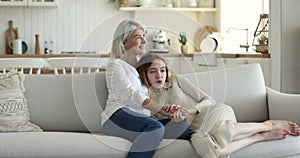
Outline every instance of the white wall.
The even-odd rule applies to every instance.
[[[59,6],[56,8],[48,8],[44,7],[40,8],[16,7],[0,7],[0,38],[0,54],[5,54],[5,32],[8,28],[8,20],[14,20],[14,27],[18,27],[19,29],[20,38],[25,40],[29,48],[28,53],[33,55],[35,42],[35,34],[40,34],[40,44],[43,50],[44,41],[54,40],[56,48],[56,53],[60,53],[62,51],[76,51],[80,50],[85,51],[95,51],[98,53],[107,53],[107,47],[111,41],[114,29],[121,20],[127,18],[132,18],[136,15],[132,12],[120,12],[118,9],[118,4],[108,4],[106,0],[59,0]],[[147,21],[149,25],[156,23],[156,25],[164,24],[151,19],[161,19],[157,21],[161,21],[164,18],[169,20],[164,22],[169,25],[171,21],[176,23],[172,26],[179,28],[183,28],[191,32],[190,37],[192,41],[196,25],[199,29],[199,24],[193,18],[198,18],[202,20],[201,23],[214,25],[214,22],[212,13],[205,13],[198,16],[194,13],[187,13],[191,18],[184,14],[183,22],[173,15],[165,16],[147,17],[142,21]],[[187,18],[194,23],[191,29],[186,22]],[[158,12],[157,15],[165,15],[161,12]],[[133,4],[136,0],[131,0]],[[183,13],[175,13],[179,15]],[[209,16],[206,19],[205,16]]]
[[[94,28],[108,17],[116,13],[117,9],[116,5],[111,4],[107,4],[105,0],[59,0],[59,6],[56,8],[39,8],[17,7],[0,7],[0,38],[0,54],[5,54],[5,33],[8,28],[8,20],[14,20],[14,26],[19,28],[19,36],[26,41],[29,47],[28,53],[33,53],[35,41],[35,34],[39,34],[42,47],[44,40],[54,40],[58,52],[63,50],[70,51],[80,50],[82,44],[85,43],[85,39]],[[107,35],[113,28],[112,26],[107,26],[105,31],[99,35],[106,38],[111,36],[111,34]],[[102,43],[99,41],[92,41],[87,43],[93,44],[95,42]]]
[[[300,93],[300,65],[299,61],[300,57],[299,47],[300,35],[300,23],[299,19],[300,9],[299,11],[300,1],[298,0],[276,0],[271,2],[271,25],[272,31],[271,41],[272,69],[272,85],[282,92],[295,93]]]

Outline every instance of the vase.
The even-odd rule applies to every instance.
[[[128,5],[128,0],[119,0],[119,5],[120,7],[124,7]]]
[[[184,54],[188,54],[188,46],[186,45],[181,45],[181,53]]]
[[[173,6],[174,7],[181,7],[181,0],[172,0]]]
[[[141,6],[146,7],[150,6],[151,2],[151,0],[137,0],[137,1]]]

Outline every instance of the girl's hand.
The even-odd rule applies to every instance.
[[[185,120],[186,117],[182,115],[181,111],[179,110],[177,111],[174,113],[173,113],[172,117],[173,115],[172,121],[176,122],[180,122],[184,120]]]
[[[167,112],[171,113],[171,115],[173,115],[175,112],[180,111],[181,113],[181,115],[186,116],[190,115],[190,110],[185,108],[178,105],[173,104],[171,105],[167,105],[163,106],[163,110],[165,110]],[[172,117],[174,116],[170,116]]]

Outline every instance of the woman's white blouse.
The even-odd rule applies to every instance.
[[[104,111],[102,113],[102,124],[109,119],[109,118],[114,112],[123,107],[127,107],[136,112],[150,116],[150,111],[142,107],[144,100],[149,97],[149,95],[147,87],[142,85],[140,80],[139,75],[135,68],[130,65],[126,62],[120,59],[111,59],[108,63],[106,67],[106,82],[108,90],[108,97]]]

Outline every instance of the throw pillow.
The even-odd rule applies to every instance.
[[[0,75],[0,131],[3,132],[17,132],[34,131],[39,132],[43,130],[38,126],[30,122],[29,114],[29,110],[27,106],[27,101],[24,94],[25,89],[23,84],[24,78],[23,74],[19,73],[10,73],[8,74],[4,74]]]

